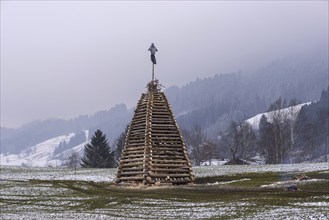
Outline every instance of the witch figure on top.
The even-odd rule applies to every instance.
[[[155,53],[159,51],[157,49],[154,44],[153,42],[148,50],[149,51],[151,52],[151,60],[153,64],[157,64],[156,63]]]

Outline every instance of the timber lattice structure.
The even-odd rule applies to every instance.
[[[186,184],[194,182],[194,176],[188,156],[187,150],[171,108],[165,95],[161,90],[160,85],[157,80],[149,83],[147,87],[148,91],[142,95],[138,103],[133,117],[128,129],[127,136],[125,142],[125,146],[121,156],[118,168],[116,182],[120,184],[141,184],[145,185],[176,184]]]

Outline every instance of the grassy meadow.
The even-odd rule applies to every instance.
[[[319,164],[265,165],[217,166],[194,167],[196,178],[195,184],[186,186],[134,187],[128,187],[118,186],[114,184],[116,169],[80,169],[76,171],[63,168],[31,168],[1,166],[0,181],[0,219],[138,219],[327,219],[329,211],[329,171],[328,162]],[[300,181],[291,179],[298,174],[307,175],[309,179]],[[295,185],[300,189],[296,192],[287,191],[286,186]]]

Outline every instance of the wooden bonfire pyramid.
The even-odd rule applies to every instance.
[[[194,182],[194,177],[185,144],[181,135],[179,128],[175,119],[171,108],[165,95],[161,90],[158,80],[153,80],[147,85],[148,91],[143,93],[138,103],[133,117],[128,129],[125,145],[121,156],[118,168],[116,182],[120,184],[140,184],[144,185],[177,184],[188,184]]]

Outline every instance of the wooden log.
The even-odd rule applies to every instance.
[[[164,168],[158,168],[152,167],[150,170],[150,171],[155,172],[163,172],[172,173],[176,172],[178,173],[190,173],[189,170],[190,172],[190,168],[189,167],[183,168],[170,168],[172,169]]]
[[[138,150],[140,151],[131,151],[128,153],[123,154],[124,157],[129,157],[127,158],[132,157],[135,155],[138,155],[143,154],[143,156],[145,152],[142,150]]]
[[[158,178],[156,177],[160,178],[163,177],[167,178],[165,177],[176,178],[180,178],[189,177],[192,175],[188,174],[150,174],[151,177]]]
[[[140,114],[142,115],[135,115],[133,119],[133,121],[143,121],[145,124],[146,119],[146,115],[144,114]]]
[[[183,148],[182,147],[183,145],[181,141],[161,141],[161,142],[154,140],[152,140],[153,145],[152,145],[154,149],[169,148],[171,150],[176,148],[177,149]]]
[[[125,145],[125,148],[134,148],[141,147],[145,146],[145,143],[140,144],[142,143],[133,143],[129,144],[129,140],[128,140]]]
[[[185,149],[182,149],[182,144],[180,143],[163,142],[160,143],[154,142],[153,141],[152,148],[153,149],[156,151],[170,150],[170,151],[174,150],[175,151],[181,151],[181,152]]]
[[[120,172],[125,171],[132,171],[141,170],[143,172],[144,167],[140,166],[142,167],[121,167]]]
[[[154,159],[153,158],[152,163],[187,163],[187,161],[185,160],[179,160],[175,159],[167,160],[169,159],[165,160]]]
[[[131,130],[129,134],[129,136],[132,135],[138,135],[145,134],[145,130],[147,129],[144,128],[135,128]]]
[[[132,177],[120,177],[119,179],[120,181],[129,180],[144,180],[144,177],[142,176],[135,177],[131,176]]]
[[[131,159],[124,159],[120,160],[120,164],[125,163],[129,163],[137,161],[143,161],[144,159],[144,155],[143,157]]]
[[[161,115],[157,114],[159,115],[154,115],[153,114],[152,121],[155,120],[164,120],[169,122],[173,122],[173,119],[172,121],[169,115]]]
[[[150,168],[163,168],[172,169],[174,167],[175,169],[175,165],[179,168],[185,167],[184,168],[190,167],[189,166],[189,165],[185,163],[177,164],[167,164],[161,163],[163,164],[156,163],[158,164],[152,163],[150,163]]]
[[[168,147],[169,150],[174,150],[183,152],[183,148],[182,150],[183,145],[178,143],[172,144],[173,143],[168,143],[160,142],[162,143],[153,142],[152,147],[155,151],[160,151],[164,149],[165,151]]]
[[[175,144],[178,145],[183,145],[182,140],[178,139],[179,138],[175,139],[160,139],[157,137],[153,137],[150,139],[154,142],[153,143],[159,146],[165,146],[170,147]]]
[[[152,122],[152,127],[156,128],[157,127],[162,128],[166,127],[171,128],[176,128],[174,124],[157,124]]]
[[[175,155],[184,156],[184,153],[179,152],[175,152],[163,151],[160,151],[156,152],[152,152],[153,157],[155,155],[168,155],[166,156],[171,155]]]
[[[182,156],[178,155],[156,155],[156,154],[151,156],[155,159],[185,159],[185,157],[183,154]]]
[[[175,135],[179,135],[180,137],[180,133],[179,133],[175,130],[174,129],[162,128],[160,129],[156,128],[151,128],[152,134],[156,135],[157,134],[164,134],[171,135],[169,134]]]
[[[145,146],[145,144],[141,145],[129,145],[123,149],[126,151],[135,151],[144,150]]]
[[[186,165],[176,164],[155,164],[157,165],[152,164],[151,166],[155,168],[164,167],[169,167],[184,168],[188,168],[190,167]]]
[[[154,132],[152,130],[151,138],[152,136],[152,139],[160,141],[164,140],[168,140],[165,138],[176,138],[176,140],[182,140],[182,138],[178,133],[174,133],[171,131],[164,131],[158,132],[160,131]]]
[[[134,134],[129,136],[129,140],[127,141],[132,142],[133,142],[145,140],[145,133],[143,134]]]
[[[140,143],[141,144],[145,142],[145,137],[141,138],[131,138],[128,140],[128,144],[136,144]]]
[[[142,147],[143,150],[145,148],[141,146],[143,146],[145,146],[145,140],[144,143],[127,143],[130,145],[127,147],[127,151],[133,151],[140,150],[141,147]]]
[[[183,149],[173,147],[167,146],[156,146],[155,148],[155,146],[152,148],[153,152],[157,153],[158,152],[164,152],[162,151],[168,152],[166,151],[171,152],[179,152],[183,153]]]
[[[153,117],[151,123],[154,124],[164,124],[171,125],[175,125],[174,121],[172,120],[171,120],[160,118]]]
[[[144,163],[142,162],[136,162],[134,163],[125,163],[121,164],[121,167],[143,167]]]
[[[144,154],[129,154],[124,156],[123,156],[119,159],[126,159],[135,158],[144,157]]]
[[[146,122],[146,118],[142,119],[144,118],[133,118],[132,121],[132,125],[137,126],[145,126]]]
[[[146,174],[148,174],[142,171],[124,171],[126,172],[121,172],[120,175],[123,176],[140,175]]]

